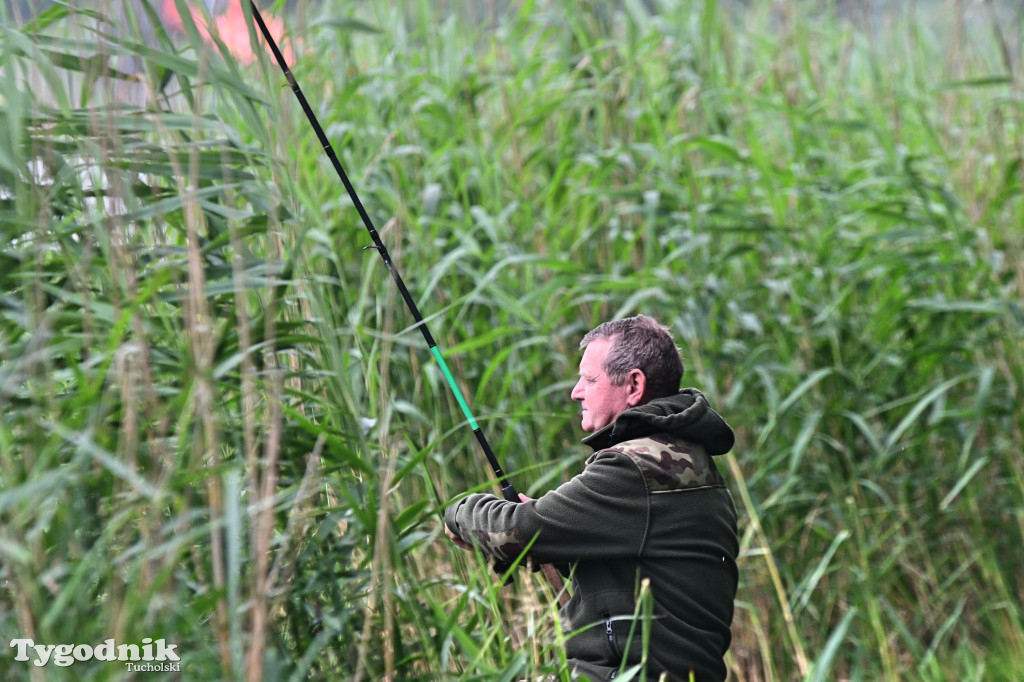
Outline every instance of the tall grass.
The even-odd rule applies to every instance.
[[[914,3],[907,12],[875,13],[848,3],[623,2],[621,6],[536,0],[511,6],[300,4],[283,16],[297,76],[505,468],[520,491],[537,496],[579,470],[584,454],[569,397],[580,335],[605,318],[645,312],[671,325],[685,354],[688,384],[702,388],[738,431],[738,447],[720,460],[741,513],[741,579],[729,665],[734,680],[1015,680],[1024,672],[1022,399],[1024,152],[1020,10],[987,3]],[[537,574],[521,571],[506,588],[478,558],[450,547],[438,513],[453,495],[493,485],[472,436],[368,238],[269,54],[247,66],[185,19],[185,36],[168,35],[147,5],[121,22],[122,5],[89,8],[57,6],[25,26],[5,20],[0,55],[0,526],[0,642],[26,637],[40,643],[166,640],[177,645],[182,671],[154,679],[529,679],[561,670],[556,600]],[[2,653],[3,679],[131,679],[122,664],[93,661],[40,668]]]

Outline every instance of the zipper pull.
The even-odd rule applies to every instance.
[[[621,654],[616,642],[612,624],[612,617],[610,613],[605,616],[606,620],[606,634],[611,652],[615,658],[620,658]]]

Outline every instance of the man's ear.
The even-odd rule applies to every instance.
[[[629,372],[626,383],[628,388],[626,399],[629,406],[634,407],[643,403],[646,389],[646,376],[640,369],[634,369]]]

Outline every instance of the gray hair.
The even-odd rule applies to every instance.
[[[655,398],[673,395],[678,392],[684,371],[681,355],[668,328],[653,318],[643,315],[605,322],[586,334],[582,339],[579,346],[581,350],[594,340],[607,338],[611,343],[602,368],[614,385],[623,385],[632,369],[638,369],[645,374],[649,394]]]

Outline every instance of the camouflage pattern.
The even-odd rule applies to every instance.
[[[628,455],[637,465],[651,493],[667,493],[704,487],[725,485],[716,467],[702,447],[665,435],[657,435],[623,442],[610,449]]]
[[[505,562],[510,562],[517,558],[524,552],[528,543],[523,540],[521,533],[517,528],[510,531],[486,531],[482,530],[470,531],[471,535],[470,541],[484,552]]]

